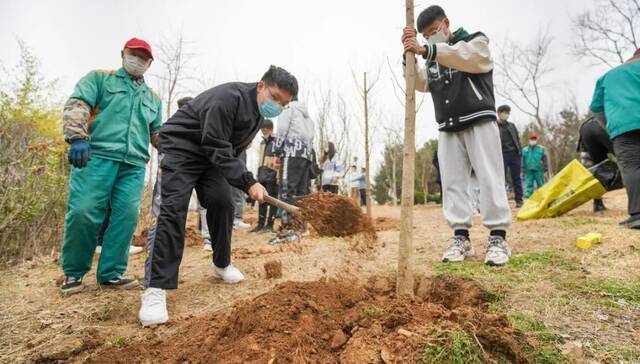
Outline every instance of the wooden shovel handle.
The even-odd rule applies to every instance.
[[[300,208],[284,202],[271,196],[265,196],[264,200],[265,202],[275,206],[285,211],[293,214],[297,214],[300,213]]]

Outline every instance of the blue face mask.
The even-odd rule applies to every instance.
[[[265,99],[263,103],[259,105],[259,113],[264,117],[268,118],[272,118],[276,117],[283,111],[283,107],[277,103],[266,96],[265,95]]]

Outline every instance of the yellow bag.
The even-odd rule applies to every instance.
[[[595,198],[602,196],[606,191],[605,187],[596,179],[592,173],[588,170],[577,160],[573,160],[544,185],[533,193],[531,197],[527,200],[517,214],[517,220],[527,220],[559,216]]]

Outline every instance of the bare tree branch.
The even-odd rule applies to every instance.
[[[590,58],[601,64],[611,67],[625,62],[631,52],[640,47],[638,29],[640,29],[640,0],[602,0],[596,7],[579,14],[573,18],[573,27],[579,36],[577,41],[573,44],[573,55]]]

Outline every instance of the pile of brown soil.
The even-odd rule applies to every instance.
[[[266,278],[268,279],[277,278],[281,278],[282,276],[282,263],[279,261],[270,261],[264,264],[264,268],[266,273]]]
[[[325,192],[319,192],[311,195],[299,201],[298,204],[301,208],[302,212],[302,219],[308,221],[321,236],[329,236],[340,237],[349,236],[361,233],[366,237],[373,240],[377,239],[376,231],[371,220],[352,199],[346,196]]]
[[[229,314],[220,313],[181,321],[163,338],[150,331],[144,340],[132,343],[120,348],[110,348],[92,354],[87,361],[91,363],[136,363],[157,362],[182,363],[417,363],[423,358],[425,346],[445,333],[456,331],[464,332],[478,341],[484,361],[507,361],[517,363],[533,363],[527,352],[532,348],[525,336],[511,327],[507,316],[488,312],[487,295],[475,282],[447,276],[417,280],[414,298],[398,297],[393,292],[393,282],[385,278],[373,278],[366,287],[351,281],[323,280],[316,282],[288,282],[278,285],[271,291],[248,301],[238,303]]]

